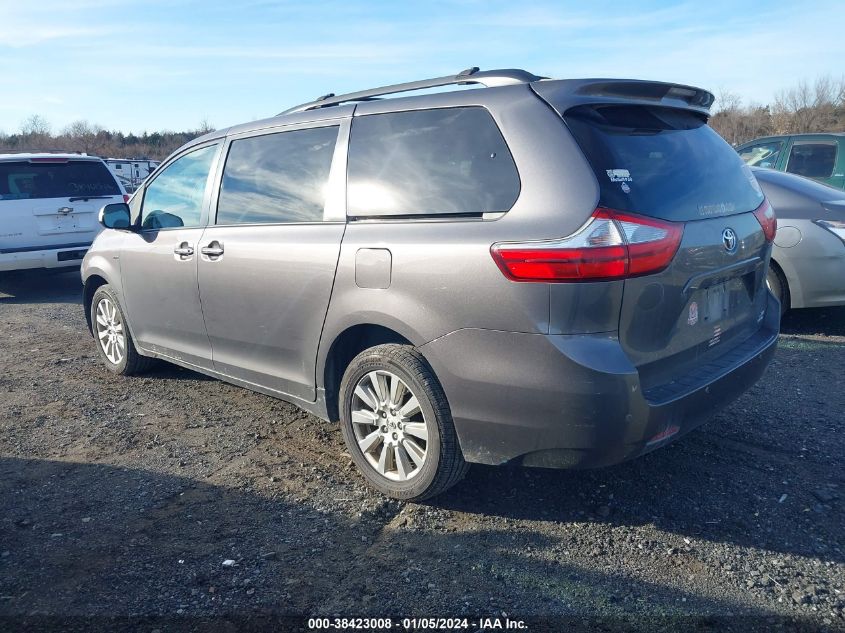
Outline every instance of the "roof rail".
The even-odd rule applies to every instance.
[[[520,69],[504,69],[484,71],[480,71],[478,67],[471,67],[457,74],[435,78],[391,85],[367,90],[338,95],[330,93],[310,102],[299,105],[279,113],[281,115],[310,110],[355,101],[365,101],[387,95],[451,85],[459,85],[478,84],[490,87],[533,82],[545,78]]]
[[[83,156],[92,155],[80,150],[74,150],[51,148],[24,148],[18,147],[6,148],[0,147],[0,153],[9,154],[40,153],[78,154]]]

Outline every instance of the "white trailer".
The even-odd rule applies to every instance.
[[[154,170],[160,163],[160,161],[145,159],[129,159],[105,158],[104,160],[109,169],[128,192],[134,192],[140,185]]]

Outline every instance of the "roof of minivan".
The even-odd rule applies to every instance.
[[[231,134],[255,131],[263,129],[302,123],[309,123],[346,117],[351,115],[355,108],[354,103],[325,109],[320,109],[275,116],[234,125],[226,128],[215,130],[186,143],[179,151],[183,151],[186,148],[216,140]]]
[[[81,154],[69,153],[35,152],[37,153],[0,153],[0,161],[25,161],[33,159],[85,160],[100,161],[100,157]]]
[[[378,89],[372,89],[374,95],[360,100],[345,101],[343,97],[354,96],[359,93],[338,96],[335,103],[323,108],[319,100],[305,104],[309,108],[297,111],[287,111],[265,119],[243,123],[210,132],[183,145],[176,152],[182,153],[191,148],[223,138],[230,135],[290,125],[343,118],[353,115],[387,111],[461,105],[483,94],[491,97],[528,89],[552,104],[554,108],[563,109],[584,103],[594,102],[598,99],[611,103],[638,103],[646,105],[662,104],[694,110],[707,115],[714,96],[706,90],[687,85],[656,81],[606,78],[554,79],[531,75],[535,81],[519,81],[467,89],[461,83],[467,77],[456,75],[454,85],[457,89],[419,94],[406,94],[400,91],[387,92],[384,99],[375,95]],[[485,74],[499,72],[526,72],[512,69],[505,71],[490,71]]]

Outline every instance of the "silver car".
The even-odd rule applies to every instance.
[[[354,461],[373,487],[398,499],[419,499],[436,495],[459,481],[470,462],[566,468],[602,466],[642,455],[683,435],[756,383],[774,353],[781,311],[764,283],[777,222],[756,181],[734,151],[706,124],[713,95],[701,89],[665,83],[609,79],[549,80],[521,70],[479,71],[476,67],[456,75],[319,99],[268,119],[213,132],[188,144],[169,157],[127,204],[107,205],[101,212],[105,229],[83,261],[84,305],[99,353],[108,370],[127,375],[142,372],[155,357],[292,402],[326,420],[338,421]],[[445,85],[454,89],[421,95],[404,94]]]
[[[767,282],[775,296],[781,301],[782,309],[845,305],[845,192],[796,175],[760,168],[752,169],[765,194],[777,210],[779,223],[770,264]]]

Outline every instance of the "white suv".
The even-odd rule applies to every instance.
[[[126,192],[100,158],[75,154],[35,153],[29,154],[0,154],[0,272],[24,269],[78,267],[85,253],[101,228],[98,219],[98,211],[104,204],[127,201]]]

